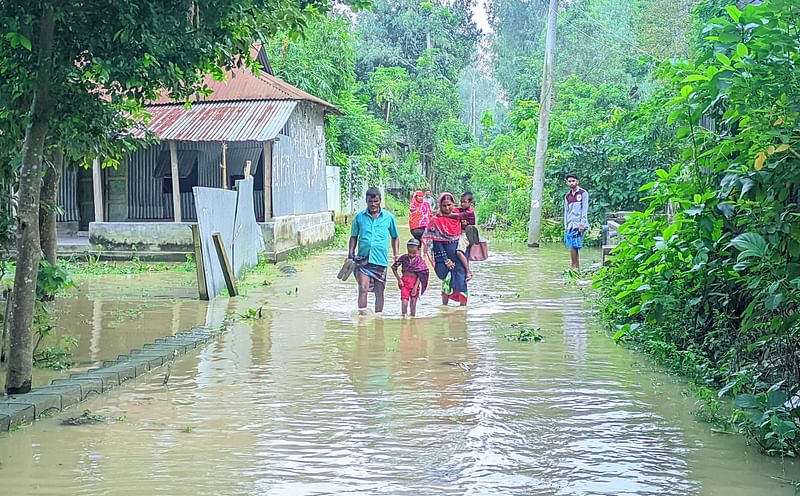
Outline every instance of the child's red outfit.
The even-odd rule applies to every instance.
[[[454,208],[454,213],[458,214],[462,230],[459,240],[459,244],[457,250],[466,254],[467,250],[470,246],[470,242],[466,234],[466,230],[467,226],[476,226],[476,219],[474,209],[470,207],[466,209],[458,208]]]
[[[428,287],[429,271],[422,256],[410,257],[406,254],[399,257],[396,262],[392,265],[393,270],[400,267],[403,274],[401,278],[403,285],[401,289],[401,300],[406,301],[412,298],[417,298],[423,294]],[[419,280],[419,292],[415,291]]]

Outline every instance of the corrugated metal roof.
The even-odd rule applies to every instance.
[[[272,100],[293,100],[308,101],[321,106],[327,111],[342,116],[342,111],[333,105],[317,97],[299,89],[263,71],[256,75],[247,67],[233,68],[228,74],[228,78],[223,81],[214,80],[211,76],[206,76],[202,83],[214,92],[206,97],[197,96],[190,101],[197,102]],[[164,93],[160,98],[150,103],[150,105],[160,105],[177,103]]]
[[[147,127],[152,132],[161,140],[192,141],[267,141],[275,139],[284,126],[297,105],[297,101],[289,100],[270,100],[264,101],[206,102],[195,103],[189,108],[179,104],[147,106],[147,111],[153,116]],[[144,136],[143,130],[135,130],[133,136],[140,138]]]

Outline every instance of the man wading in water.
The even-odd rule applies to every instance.
[[[588,192],[579,186],[579,181],[576,175],[570,174],[566,176],[566,182],[570,190],[565,196],[564,215],[565,236],[564,237],[565,243],[570,250],[571,260],[571,268],[576,271],[580,270],[579,251],[582,247],[584,232],[588,225],[588,218],[589,196]]]
[[[384,294],[389,263],[388,248],[390,236],[394,262],[398,258],[399,244],[397,226],[394,216],[389,212],[381,208],[381,192],[376,188],[369,188],[366,193],[367,209],[358,213],[353,220],[349,245],[349,258],[355,261],[356,265],[354,272],[359,287],[358,302],[359,312],[365,315],[367,306],[367,292],[375,292],[375,313],[382,312],[384,305]]]

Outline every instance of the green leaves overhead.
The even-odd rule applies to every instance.
[[[785,404],[800,388],[796,352],[800,337],[800,215],[800,155],[793,153],[800,144],[800,38],[796,37],[798,6],[790,0],[769,0],[739,8],[728,0],[705,0],[695,10],[703,23],[694,61],[669,63],[659,70],[672,89],[662,104],[674,126],[674,140],[682,149],[678,165],[657,171],[655,179],[642,188],[649,196],[645,211],[631,215],[622,228],[624,237],[614,252],[612,266],[603,270],[596,284],[604,297],[603,313],[613,327],[627,329],[626,338],[701,384],[723,387],[721,394],[732,393],[739,412],[730,420],[757,442],[767,454],[796,456],[798,448],[798,410]],[[635,291],[644,284],[651,288],[644,292]]]

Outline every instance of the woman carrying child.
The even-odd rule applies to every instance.
[[[392,266],[392,270],[398,282],[398,286],[401,291],[401,296],[402,316],[407,315],[410,306],[410,314],[412,317],[416,316],[416,307],[417,301],[427,288],[429,276],[429,270],[423,258],[420,254],[420,241],[413,238],[407,242],[407,253],[397,258]],[[402,268],[402,277],[398,272],[398,268]]]
[[[458,250],[459,240],[462,233],[462,225],[460,219],[450,217],[455,203],[453,195],[449,193],[443,193],[439,200],[440,216],[433,217],[423,237],[425,248],[432,250],[434,269],[436,274],[442,282],[442,304],[447,305],[450,300],[458,302],[462,306],[466,306],[468,299],[468,287],[467,282],[471,275],[468,268],[469,266],[464,253]]]

